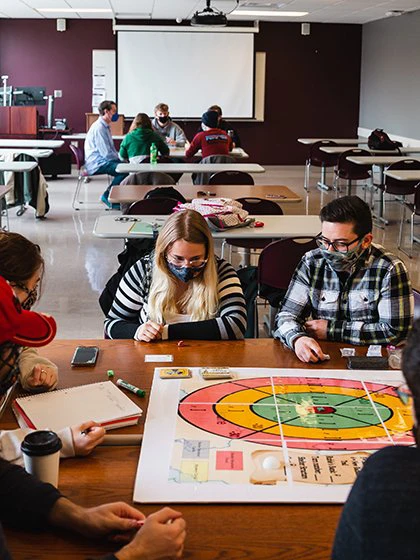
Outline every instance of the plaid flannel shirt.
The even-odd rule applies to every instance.
[[[327,340],[345,342],[357,345],[368,344],[395,344],[405,339],[412,324],[414,305],[411,287],[406,268],[403,262],[380,246],[371,245],[354,266],[344,284],[340,283],[340,278],[324,258],[320,249],[311,250],[303,256],[293,276],[279,312],[276,318],[277,328],[274,335],[292,349],[297,338],[303,336],[307,336],[304,325],[308,319],[324,319],[328,320],[327,333]]]

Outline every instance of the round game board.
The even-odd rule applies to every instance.
[[[191,392],[179,402],[179,414],[183,419],[201,429],[214,434],[232,439],[236,438],[251,442],[279,446],[285,441],[289,447],[321,449],[376,449],[395,442],[411,443],[412,418],[410,409],[400,401],[394,386],[376,383],[365,383],[368,395],[361,382],[353,380],[284,377],[280,378],[253,378],[215,383]]]

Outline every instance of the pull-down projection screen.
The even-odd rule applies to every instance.
[[[253,118],[254,46],[253,33],[217,33],[210,32],[200,33],[156,31],[119,31],[117,46],[117,79],[118,89],[117,99],[119,112],[128,117],[133,117],[139,112],[151,113],[158,102],[168,103],[172,117],[199,117],[210,106],[214,104],[220,105],[226,118]]]

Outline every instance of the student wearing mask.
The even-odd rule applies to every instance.
[[[30,475],[21,467],[0,458],[0,521],[12,523],[25,529],[32,529],[44,530],[49,527],[60,527],[93,538],[113,537],[122,540],[132,540],[117,552],[106,556],[103,560],[122,560],[173,559],[181,557],[185,538],[185,523],[180,513],[169,508],[165,508],[151,515],[146,520],[144,515],[136,509],[122,502],[111,503],[89,508],[79,506],[65,497],[52,485],[45,483]],[[4,279],[0,277],[0,397],[4,395],[17,379],[16,361],[21,345],[41,346],[49,343],[55,337],[56,327],[54,318],[22,309],[10,286]],[[5,560],[13,559],[7,548],[2,529],[0,525],[0,559]],[[137,531],[131,539],[133,530]]]
[[[169,116],[169,108],[167,104],[159,103],[154,110],[155,117],[152,121],[152,126],[155,132],[162,136],[168,144],[175,146],[184,146],[187,142],[186,136],[182,128],[171,120]]]
[[[149,116],[143,113],[138,113],[133,121],[129,132],[125,137],[121,144],[119,154],[121,159],[136,163],[139,163],[150,155],[150,148],[153,143],[156,145],[158,151],[161,155],[168,156],[170,152],[169,148],[161,135],[153,131],[152,125]]]
[[[242,339],[246,328],[246,313],[245,302],[238,276],[230,264],[215,256],[212,235],[203,217],[192,209],[170,215],[158,235],[155,251],[141,259],[130,268],[122,279],[105,323],[106,334],[111,338],[133,339],[145,342],[170,339],[199,339],[203,340]]]
[[[222,108],[217,105],[213,105],[207,109],[210,111],[214,111],[218,113],[218,123],[217,127],[222,130],[229,133],[229,131],[233,142],[233,147],[241,147],[241,144],[239,136],[237,132],[230,123],[223,119],[222,114]]]
[[[202,116],[202,125],[201,123],[202,132],[196,134],[185,154],[187,158],[194,156],[200,149],[202,152],[202,158],[214,155],[228,155],[233,147],[232,139],[230,137],[226,132],[218,128],[218,121],[219,117],[217,111],[207,111]]]
[[[91,125],[86,136],[84,147],[85,151],[85,168],[88,175],[106,174],[114,177],[111,184],[101,196],[102,202],[111,208],[112,206],[108,199],[110,188],[115,185],[119,185],[127,175],[119,173],[115,170],[117,166],[121,161],[113,142],[110,127],[111,122],[116,122],[119,116],[115,102],[107,100],[103,100],[98,107],[100,117]]]
[[[294,351],[302,362],[316,362],[326,359],[320,344],[323,340],[338,341],[353,344],[397,344],[406,339],[413,319],[414,302],[410,283],[405,265],[401,260],[382,247],[372,243],[372,218],[369,206],[357,196],[345,196],[334,200],[321,209],[320,216],[323,230],[317,240],[319,248],[305,254],[295,271],[277,317],[277,329],[274,335]]]

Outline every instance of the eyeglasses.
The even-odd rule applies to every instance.
[[[327,239],[321,235],[315,238],[317,245],[322,249],[328,250],[330,246],[335,251],[344,253],[348,252],[350,246],[354,244],[354,243],[363,239],[363,236],[359,236],[352,241],[348,243],[341,241],[331,241]]]
[[[183,257],[168,255],[167,256],[167,261],[175,266],[182,267],[180,266],[190,265],[190,266],[195,268],[199,268],[203,266],[207,263],[208,259],[198,258],[196,258],[189,260]]]

